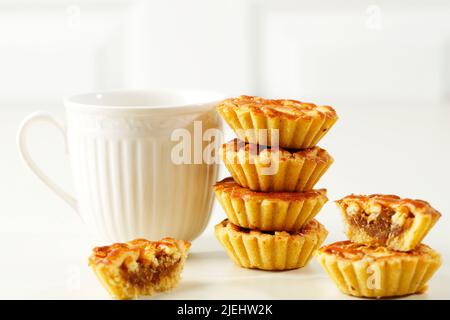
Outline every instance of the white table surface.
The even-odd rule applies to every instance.
[[[450,299],[449,237],[450,232],[448,214],[450,207],[448,184],[450,180],[450,106],[432,105],[425,109],[417,105],[404,104],[389,107],[365,104],[335,105],[340,117],[339,122],[320,144],[334,156],[335,162],[317,186],[328,188],[329,198],[333,200],[350,193],[387,193],[427,200],[442,213],[442,217],[424,241],[442,254],[444,263],[430,282],[427,294],[410,296],[403,299]],[[0,109],[0,141],[2,148],[0,194],[0,247],[2,255],[0,270],[0,299],[108,299],[108,296],[86,264],[91,248],[89,236],[77,215],[30,173],[19,159],[15,144],[15,132],[21,119],[36,108],[23,106]],[[225,217],[221,208],[215,205],[209,226],[202,236],[195,240],[179,286],[168,293],[155,295],[154,299],[350,299],[338,291],[315,260],[303,269],[284,272],[271,272],[241,269],[231,262],[213,236],[213,226]],[[37,128],[31,140],[32,152],[45,171],[71,191],[68,160],[63,154],[62,139],[50,129]],[[325,243],[344,239],[343,227],[337,210],[331,200],[317,217],[331,233]],[[62,107],[52,107],[52,111],[63,118]],[[227,175],[223,169],[221,177]]]

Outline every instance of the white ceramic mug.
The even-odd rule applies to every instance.
[[[137,238],[157,239],[167,236],[188,240],[192,240],[201,234],[208,222],[213,201],[212,187],[217,178],[218,164],[175,164],[171,158],[171,150],[177,143],[170,138],[174,129],[184,128],[193,134],[195,121],[200,121],[203,130],[214,128],[220,129],[221,123],[214,106],[222,97],[215,93],[188,91],[160,91],[119,91],[83,94],[66,98],[64,102],[67,114],[67,128],[46,112],[36,112],[27,117],[20,126],[18,134],[18,143],[20,154],[32,171],[59,196],[78,212],[96,238],[106,242],[122,242]],[[28,129],[37,121],[43,121],[53,125],[65,136],[71,164],[76,197],[69,195],[43,173],[29,155],[26,142]]]

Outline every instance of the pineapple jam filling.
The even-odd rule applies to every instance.
[[[413,216],[411,212],[405,207],[395,210],[388,207],[382,206],[379,204],[374,204],[365,209],[354,203],[348,205],[345,210],[347,219],[351,225],[364,230],[368,235],[375,238],[379,243],[384,244],[392,237],[396,237],[397,236],[411,225]]]
[[[144,289],[148,286],[152,286],[158,283],[163,278],[170,275],[179,265],[181,261],[181,258],[176,258],[165,255],[160,255],[153,261],[147,261],[143,259],[133,260],[125,260],[120,269],[120,272],[123,279],[134,287],[141,289]]]

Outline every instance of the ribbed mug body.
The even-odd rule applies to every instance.
[[[218,168],[217,163],[195,162],[193,153],[191,163],[177,163],[173,158],[173,150],[180,142],[173,139],[174,130],[183,130],[191,136],[190,146],[192,150],[200,144],[202,149],[208,144],[197,131],[199,124],[203,133],[209,129],[220,128],[220,120],[212,104],[184,112],[167,110],[161,113],[151,109],[134,112],[125,110],[103,109],[92,110],[67,106],[67,136],[72,170],[79,213],[91,231],[99,240],[109,242],[128,241],[135,238],[159,239],[168,236],[191,241],[202,233],[208,222],[213,201],[212,186],[216,180]]]

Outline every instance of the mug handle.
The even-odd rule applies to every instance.
[[[22,122],[19,127],[17,137],[17,143],[20,155],[27,165],[38,178],[60,197],[64,200],[77,212],[77,202],[75,198],[66,192],[58,185],[51,180],[36,164],[29,154],[27,141],[28,131],[32,125],[38,122],[41,122],[50,124],[57,128],[64,137],[66,151],[67,153],[67,138],[65,126],[63,125],[47,112],[37,111],[27,116]]]

